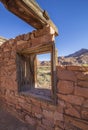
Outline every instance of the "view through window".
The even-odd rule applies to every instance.
[[[37,85],[35,86],[36,88],[47,89],[51,89],[51,84],[52,86],[51,81],[51,54],[49,53],[45,54],[43,54],[37,55]]]

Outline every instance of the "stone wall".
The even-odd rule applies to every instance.
[[[35,97],[24,95],[18,92],[17,75],[16,57],[16,53],[21,50],[27,48],[34,47],[38,46],[42,44],[46,44],[54,42],[54,31],[50,28],[45,27],[43,30],[34,31],[31,33],[26,34],[22,35],[19,36],[14,39],[10,39],[10,40],[5,42],[0,48],[0,101],[9,111],[13,113],[20,119],[28,123],[36,126],[36,130],[88,130],[88,67],[68,66],[63,67],[59,66],[57,66],[57,88],[56,92],[57,96],[57,103],[56,105],[49,102],[47,100],[45,101],[38,99]]]
[[[64,116],[63,120],[65,121],[65,129],[68,130],[87,130],[88,128],[88,97],[88,67],[72,66],[68,66],[64,67],[57,67],[58,71],[57,75],[58,77],[57,89],[58,103],[62,105],[63,105],[63,112]]]

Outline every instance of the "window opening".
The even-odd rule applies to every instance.
[[[17,67],[18,83],[18,88],[19,92],[27,92],[27,93],[36,95],[42,98],[52,99],[56,99],[56,79],[55,74],[56,76],[55,61],[55,51],[54,44],[50,44],[45,46],[44,46],[34,49],[25,50],[19,53],[18,51],[17,56]]]

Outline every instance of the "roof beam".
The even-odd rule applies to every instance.
[[[55,30],[55,34],[58,35],[58,30],[54,23],[51,21],[49,17],[47,12],[41,9],[39,5],[34,1],[36,0],[0,0],[8,10],[23,20],[32,26],[37,29],[42,29],[44,26],[49,25]]]

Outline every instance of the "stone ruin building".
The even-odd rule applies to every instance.
[[[1,0],[1,1],[7,9],[16,15],[35,28],[37,28],[33,32],[17,36],[15,39],[10,39],[5,41],[0,47],[0,105],[2,105],[15,116],[31,125],[35,126],[35,130],[88,130],[88,67],[74,66],[58,66],[56,63],[55,42],[55,38],[58,34],[58,29],[50,19],[46,11],[43,11],[39,6],[34,0]],[[35,88],[36,82],[36,55],[44,53],[51,53],[51,88],[48,94],[47,93],[48,90],[45,91],[44,89],[36,92],[37,88]]]

